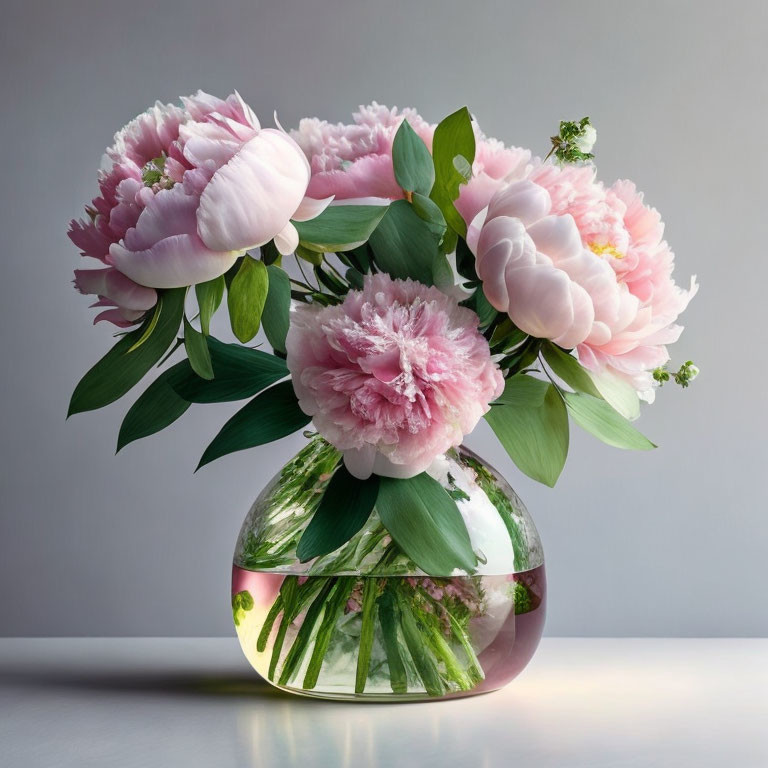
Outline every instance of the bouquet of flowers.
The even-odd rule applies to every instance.
[[[454,580],[476,573],[483,556],[473,546],[461,508],[466,491],[433,469],[440,456],[471,463],[458,447],[483,417],[520,471],[553,487],[567,459],[570,420],[603,441],[618,448],[645,450],[655,447],[631,423],[670,377],[685,388],[698,372],[691,360],[669,372],[667,347],[682,333],[677,319],[697,290],[695,278],[685,290],[672,280],[674,256],[665,240],[660,216],[628,180],[608,186],[597,180],[592,151],[597,133],[588,119],[561,123],[545,159],[485,136],[465,107],[433,126],[413,111],[364,106],[349,125],[304,118],[295,131],[264,127],[237,92],[224,101],[199,91],[176,106],[158,103],[117,132],[99,173],[99,194],[68,233],[83,255],[102,262],[99,268],[74,271],[77,291],[96,296],[97,317],[119,327],[117,344],[80,380],[71,399],[69,414],[101,408],[123,397],[155,367],[184,354],[155,378],[130,407],[120,429],[118,449],[170,426],[193,404],[248,400],[204,449],[200,464],[313,427],[312,438],[288,482],[293,503],[309,491],[300,525],[286,526],[283,512],[273,520],[282,538],[240,554],[256,567],[278,566],[292,558],[311,564],[355,554],[357,564],[374,555],[398,574],[397,562],[412,564],[419,574],[392,590],[383,578],[327,577],[321,583],[288,576],[260,624],[253,643],[263,651],[269,637],[284,634],[270,661],[269,677],[286,684],[302,665],[306,688],[316,682],[333,631],[357,616],[360,651],[356,689],[364,688],[372,666],[370,630],[374,606],[382,629],[381,655],[394,691],[418,678],[431,695],[472,688],[483,675],[465,627],[488,604],[483,583]],[[238,345],[211,336],[211,318],[224,305]],[[233,597],[234,620],[240,625],[255,603],[247,589]],[[519,580],[513,584],[519,609],[536,601],[535,593]],[[249,346],[262,328],[272,351]],[[306,488],[299,482],[309,463],[316,470]],[[397,642],[409,661],[394,661]],[[369,531],[363,553],[358,545],[361,530]],[[282,648],[287,631],[294,645]]]

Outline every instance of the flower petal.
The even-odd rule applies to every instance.
[[[201,240],[213,251],[243,250],[262,245],[275,237],[286,225],[304,198],[309,178],[309,167],[303,153],[290,137],[275,129],[265,129],[243,145],[230,161],[218,169],[201,195],[197,216],[197,227]]]
[[[193,285],[211,280],[225,273],[235,262],[241,251],[217,252],[210,250],[197,235],[182,234],[169,237],[144,250],[130,251],[120,244],[113,244],[110,249],[110,260],[122,272],[140,285],[156,288],[173,288]]]

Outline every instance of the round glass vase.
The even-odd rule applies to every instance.
[[[488,692],[506,685],[528,664],[539,642],[544,625],[546,593],[543,553],[538,533],[522,502],[499,474],[465,446],[438,457],[428,471],[452,495],[465,521],[479,564],[476,572],[425,574],[398,548],[380,522],[375,508],[365,526],[346,544],[330,554],[302,564],[296,556],[296,546],[317,507],[328,480],[341,460],[339,452],[317,435],[269,483],[250,509],[238,538],[233,564],[232,610],[239,641],[248,661],[262,677],[282,690],[313,697],[367,701],[430,700]]]

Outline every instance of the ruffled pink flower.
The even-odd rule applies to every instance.
[[[302,119],[298,129],[290,134],[302,148],[310,162],[312,173],[308,194],[318,199],[334,195],[336,199],[383,198],[391,200],[403,198],[403,192],[395,180],[392,160],[392,146],[395,135],[403,119],[407,121],[431,151],[435,125],[427,122],[413,109],[388,108],[374,102],[353,114],[353,124],[333,124],[314,118]],[[527,150],[506,147],[499,141],[486,137],[473,120],[476,140],[476,152],[471,181],[461,187],[456,207],[468,222],[487,204],[495,191],[506,182],[521,178],[530,170],[531,153]]]
[[[243,251],[261,245],[274,238],[280,252],[291,252],[298,243],[298,235],[290,220],[312,218],[328,203],[304,199],[309,177],[309,165],[299,147],[282,131],[261,128],[255,115],[237,93],[223,101],[202,92],[183,100],[184,109],[159,103],[117,133],[112,147],[108,148],[99,181],[101,195],[93,201],[88,220],[72,221],[69,235],[85,256],[91,256],[116,269],[135,284],[152,288],[175,288],[205,282],[225,273]],[[99,294],[101,302],[111,302],[125,322],[138,311],[122,303],[123,291],[107,295]],[[83,291],[99,282],[79,276],[78,285]],[[114,320],[118,313],[102,313],[101,318]]]
[[[407,119],[416,133],[430,148],[434,128],[412,109],[387,108],[374,102],[369,106],[360,106],[359,111],[353,114],[354,124],[333,124],[314,118],[301,119],[298,130],[291,131],[291,136],[303,150],[310,163],[312,176],[308,189],[309,196],[320,198],[334,196],[336,200],[375,197],[373,198],[400,199],[404,193],[396,183],[392,162],[392,146],[395,135],[403,119]]]
[[[363,479],[372,473],[407,478],[425,470],[437,456],[461,442],[503,390],[503,376],[490,356],[488,344],[477,329],[478,317],[436,289],[410,280],[393,280],[384,273],[366,277],[363,290],[350,292],[341,305],[323,308],[302,304],[293,311],[287,339],[287,362],[302,410],[312,417],[317,430],[343,453],[350,473]]]
[[[477,257],[477,271],[488,299],[498,310],[507,312],[518,327],[536,337],[549,339],[566,348],[576,348],[581,363],[598,373],[606,371],[630,382],[644,399],[653,400],[652,370],[670,359],[665,345],[677,340],[682,328],[674,323],[697,290],[694,278],[688,291],[677,287],[672,278],[673,254],[662,239],[663,229],[658,212],[643,205],[641,197],[630,182],[619,182],[608,190],[594,180],[594,167],[541,165],[534,167],[527,180],[506,186],[491,199],[486,215],[480,214],[472,225],[468,237]]]

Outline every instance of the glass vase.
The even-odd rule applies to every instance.
[[[526,509],[511,487],[483,460],[463,446],[437,458],[428,471],[455,500],[466,523],[479,564],[475,573],[423,573],[391,540],[374,510],[365,526],[348,543],[332,553],[301,564],[296,556],[296,546],[342,456],[317,435],[265,487],[248,513],[238,539],[233,563],[232,610],[239,641],[248,661],[261,676],[284,691],[321,698],[378,701],[439,699],[488,692],[506,685],[527,665],[538,645],[544,625],[546,589],[543,554],[538,533]]]

